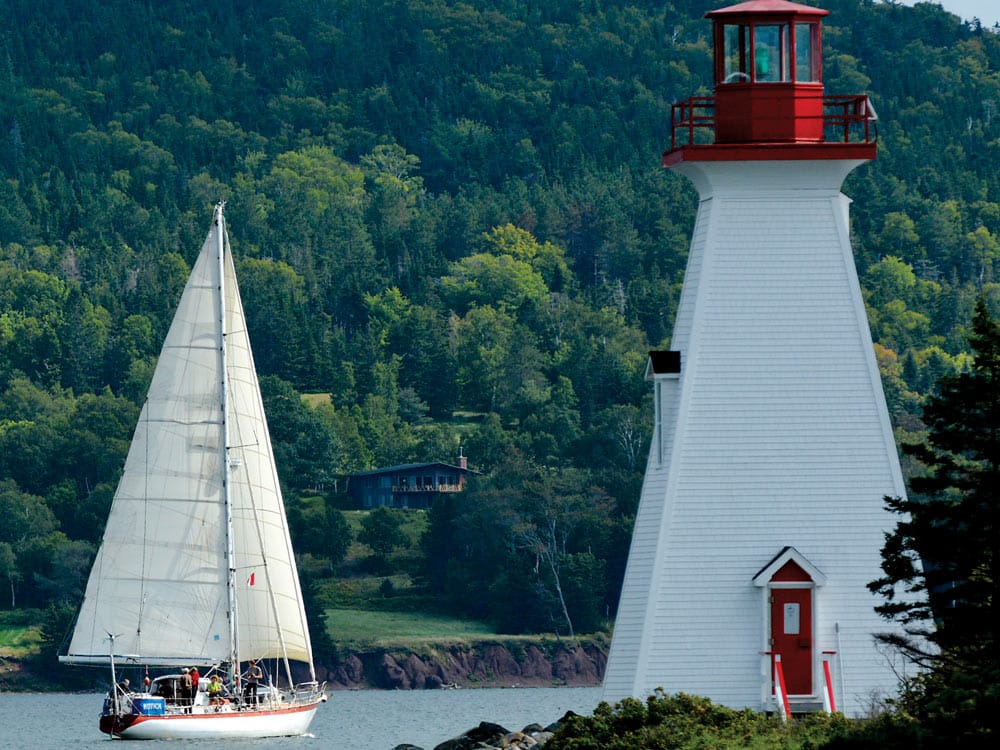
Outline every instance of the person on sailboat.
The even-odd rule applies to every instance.
[[[226,693],[225,687],[221,681],[218,673],[213,673],[206,691],[209,697],[209,706],[215,706],[226,705],[230,702]]]
[[[127,695],[130,691],[130,681],[128,678],[124,678],[116,686],[120,694]]]
[[[189,668],[183,668],[182,672],[181,687],[181,704],[187,711],[192,704],[193,700],[192,681]]]
[[[200,688],[200,674],[197,667],[195,666],[190,669],[190,673],[192,685],[192,699],[195,700]]]
[[[263,675],[262,671],[255,661],[251,660],[249,663],[246,675],[246,680],[244,690],[244,697],[246,702],[256,707],[258,704],[258,697],[257,690],[259,682],[263,679]]]

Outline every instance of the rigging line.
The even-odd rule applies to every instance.
[[[264,577],[272,612],[274,618],[284,666],[289,685],[294,687],[294,681],[288,656],[288,650],[271,575],[271,569],[264,554],[264,541],[262,531],[262,520],[258,512],[258,499],[255,492],[256,483],[247,481],[246,485],[257,543],[264,561]],[[279,480],[274,460],[273,453],[267,463],[279,510],[284,514],[284,509]],[[263,425],[265,436],[269,438],[266,422],[266,416],[258,385],[256,397],[252,399],[255,416]],[[238,311],[241,317],[245,319],[241,301],[237,295],[234,304],[234,312]],[[288,539],[286,530],[286,556],[294,569],[294,555],[287,549]],[[306,622],[300,622],[298,626],[304,630],[307,645],[309,643],[308,628]],[[250,353],[250,371],[254,373],[252,351],[248,349]],[[297,574],[293,579],[294,585],[298,588]],[[310,672],[314,669],[310,659]]]
[[[275,595],[275,591],[271,578],[271,570],[266,557],[262,555],[265,582],[282,654],[282,658],[289,686],[294,686],[294,682],[287,652],[287,646]],[[263,553],[264,547],[263,536],[261,532],[262,523],[258,513],[258,504],[255,497],[254,486],[251,482],[247,484],[250,503],[258,545]],[[280,487],[276,483],[275,488],[276,497],[280,499]],[[272,474],[277,482],[276,473],[272,463]],[[308,629],[305,634],[308,640]],[[291,562],[294,564],[294,557]]]
[[[283,662],[289,685],[294,685],[286,640],[271,574],[271,566],[267,564],[260,512],[259,500],[256,496],[254,482],[248,481],[246,487],[257,545],[264,560],[264,578],[272,614],[274,619]],[[231,343],[235,347],[247,339],[244,346],[238,347],[247,354],[248,364],[243,368],[250,374],[245,382],[253,383],[255,394],[249,399],[254,421],[262,425],[267,445],[269,440],[265,413],[257,379],[252,350],[249,343],[244,310],[234,272],[232,303],[232,320],[240,326],[234,326],[233,331],[242,331],[242,336]],[[284,514],[280,485],[272,453],[267,462],[267,470],[271,478],[278,509]],[[288,533],[285,529],[285,555],[294,571],[294,555],[288,548]],[[303,619],[298,626],[304,630],[307,647],[309,643],[308,628]],[[295,588],[299,589],[297,576],[293,576]],[[232,264],[232,257],[230,253],[226,259]],[[315,672],[310,658],[310,672]],[[259,441],[256,429],[253,438]]]
[[[241,448],[256,447],[260,447],[261,443],[255,432],[254,432],[254,441],[245,443],[233,444],[229,445],[230,450],[235,449]]]
[[[150,437],[149,426],[149,401],[147,397],[145,412],[146,423],[144,445],[144,478],[143,501],[143,523],[139,586],[139,607],[136,625],[136,651],[142,653],[141,630],[146,600],[146,583],[145,566],[148,548],[149,494]]]
[[[212,627],[205,629],[204,638],[201,645],[202,654],[207,654],[212,653],[212,663],[216,664],[219,660],[216,655],[216,651],[210,647],[211,641],[218,634],[211,632],[217,623],[220,610],[223,609],[224,603],[222,597],[217,597],[214,610],[212,613],[210,620]]]

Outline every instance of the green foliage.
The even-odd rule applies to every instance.
[[[341,511],[333,506],[332,502],[323,496],[294,496],[286,502],[286,511],[294,548],[301,554],[311,554],[323,557],[331,570],[336,569],[344,559],[353,539],[353,535]]]
[[[503,470],[491,478],[473,481],[462,495],[447,498],[430,511],[428,528],[421,543],[426,557],[426,574],[432,589],[445,595],[459,611],[492,621],[501,633],[554,632],[570,634],[597,631],[605,611],[610,586],[603,561],[609,554],[614,505],[603,489],[593,484],[591,475],[583,470],[540,467],[516,452],[509,456]]]
[[[948,743],[937,745],[906,712],[886,713],[860,720],[850,720],[840,714],[813,713],[787,723],[774,716],[745,709],[737,710],[716,705],[707,699],[681,693],[669,695],[659,689],[644,702],[629,697],[613,706],[603,701],[589,717],[569,716],[545,746],[558,750],[688,750],[752,748],[758,750],[842,750],[872,748],[899,749],[949,747]]]
[[[381,566],[385,564],[390,553],[396,548],[407,542],[407,538],[402,529],[402,520],[399,512],[385,507],[380,507],[365,516],[361,522],[361,529],[358,535],[358,541],[370,547],[377,564]]]
[[[557,750],[657,750],[662,747],[683,750],[700,748],[801,747],[793,742],[794,733],[778,719],[748,710],[739,711],[715,705],[707,699],[681,693],[671,696],[659,691],[644,702],[630,697],[613,706],[602,702],[591,717],[574,716],[565,721],[556,734],[547,744]]]
[[[56,525],[55,518],[45,503],[44,499],[21,492],[13,480],[4,480],[0,486],[0,517],[4,518],[2,541],[9,543],[22,543],[34,537],[43,536],[53,531]]]
[[[65,688],[81,689],[90,685],[92,675],[85,670],[62,670],[58,663],[58,654],[64,650],[76,619],[77,609],[75,604],[61,602],[47,607],[42,615],[41,644],[39,651],[32,657],[37,673],[45,675],[60,674],[59,682]]]
[[[911,479],[912,498],[890,500],[890,508],[905,515],[888,541],[884,557],[887,576],[873,585],[887,600],[883,613],[910,623],[934,620],[936,625],[930,637],[944,649],[980,644],[990,653],[997,636],[990,616],[995,598],[998,531],[996,527],[996,487],[1000,485],[1000,419],[995,396],[1000,376],[1000,326],[991,316],[983,300],[979,301],[971,337],[974,359],[970,370],[946,376],[939,382],[939,392],[927,400],[923,415],[929,429],[926,443],[906,445],[906,450],[926,467],[926,474]],[[918,598],[895,596],[900,584]]]
[[[431,591],[485,617],[501,617],[502,603],[539,596],[545,615],[529,624],[506,612],[509,629],[552,628],[556,620],[587,628],[616,604],[650,429],[643,369],[648,349],[668,347],[697,199],[688,181],[659,167],[672,100],[710,92],[709,3],[444,2],[331,0],[318,6],[274,0],[262,23],[259,9],[170,0],[155,3],[0,0],[0,135],[0,483],[18,522],[0,530],[14,560],[3,568],[15,602],[42,606],[71,592],[53,589],[49,557],[59,548],[68,567],[98,540],[129,437],[162,340],[215,201],[225,198],[249,327],[297,547],[319,571],[336,569],[346,537],[336,514],[347,474],[393,464],[450,459],[460,446],[522,531],[468,508],[443,508],[421,577]],[[1000,298],[998,279],[1000,36],[959,22],[936,6],[825,0],[824,72],[829,93],[870,92],[879,114],[879,159],[849,177],[855,247],[895,428],[904,439],[922,435],[921,406],[940,377],[968,367],[967,336],[976,297]],[[537,466],[556,466],[560,481],[585,474],[587,489],[554,482],[554,492],[595,504],[594,516],[554,559],[544,576],[524,540],[527,530],[542,528],[524,493],[498,498],[514,451]],[[491,564],[523,573],[520,582],[493,580]],[[330,402],[308,407],[299,395],[330,393]],[[601,581],[592,592],[572,589],[586,574]]]
[[[280,475],[286,485],[299,490],[315,489],[323,486],[338,469],[338,456],[333,437],[325,426],[319,413],[308,406],[290,383],[275,376],[266,376],[260,379],[261,391],[268,418],[268,425],[277,461],[283,470]]]
[[[336,647],[327,626],[324,607],[321,594],[321,581],[316,578],[307,567],[303,567],[299,572],[303,603],[305,609],[314,659],[321,663],[331,661],[336,657]]]
[[[887,498],[888,507],[902,517],[882,550],[884,576],[869,586],[884,598],[880,613],[903,624],[911,637],[890,639],[931,672],[923,678],[911,683],[908,698],[913,714],[924,720],[924,726],[939,737],[981,739],[994,730],[1000,694],[995,687],[1000,670],[998,643],[1000,564],[1000,504],[997,493],[1000,482],[1000,326],[980,298],[969,339],[974,353],[971,369],[941,378],[938,392],[926,401],[923,417],[928,427],[927,441],[905,447],[925,468],[925,473],[910,480],[910,498]]]

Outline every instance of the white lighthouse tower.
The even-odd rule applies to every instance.
[[[706,696],[728,706],[790,712],[832,708],[857,716],[897,688],[898,674],[873,635],[891,627],[873,611],[878,602],[865,586],[880,576],[880,549],[896,519],[883,509],[883,497],[905,492],[849,239],[848,200],[839,190],[847,173],[875,156],[871,107],[866,96],[825,96],[821,76],[821,26],[827,11],[782,0],[754,0],[707,13],[714,26],[714,97],[693,98],[674,106],[673,142],[662,163],[692,180],[701,199],[670,352],[652,352],[646,373],[655,391],[654,432],[604,684],[605,700],[647,696],[657,688]]]

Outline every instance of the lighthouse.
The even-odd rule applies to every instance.
[[[787,714],[825,709],[863,716],[880,698],[895,694],[902,665],[874,636],[894,628],[873,611],[878,602],[866,585],[880,576],[880,547],[896,519],[883,508],[883,496],[904,496],[905,490],[850,243],[847,198],[840,189],[849,172],[875,157],[874,111],[865,95],[826,95],[822,81],[822,22],[828,11],[783,0],[753,0],[706,13],[714,28],[714,93],[674,104],[671,143],[662,164],[690,179],[701,197],[670,351],[651,352],[645,374],[654,391],[653,436],[604,683],[605,700],[647,696],[657,688],[706,696],[721,704]]]

